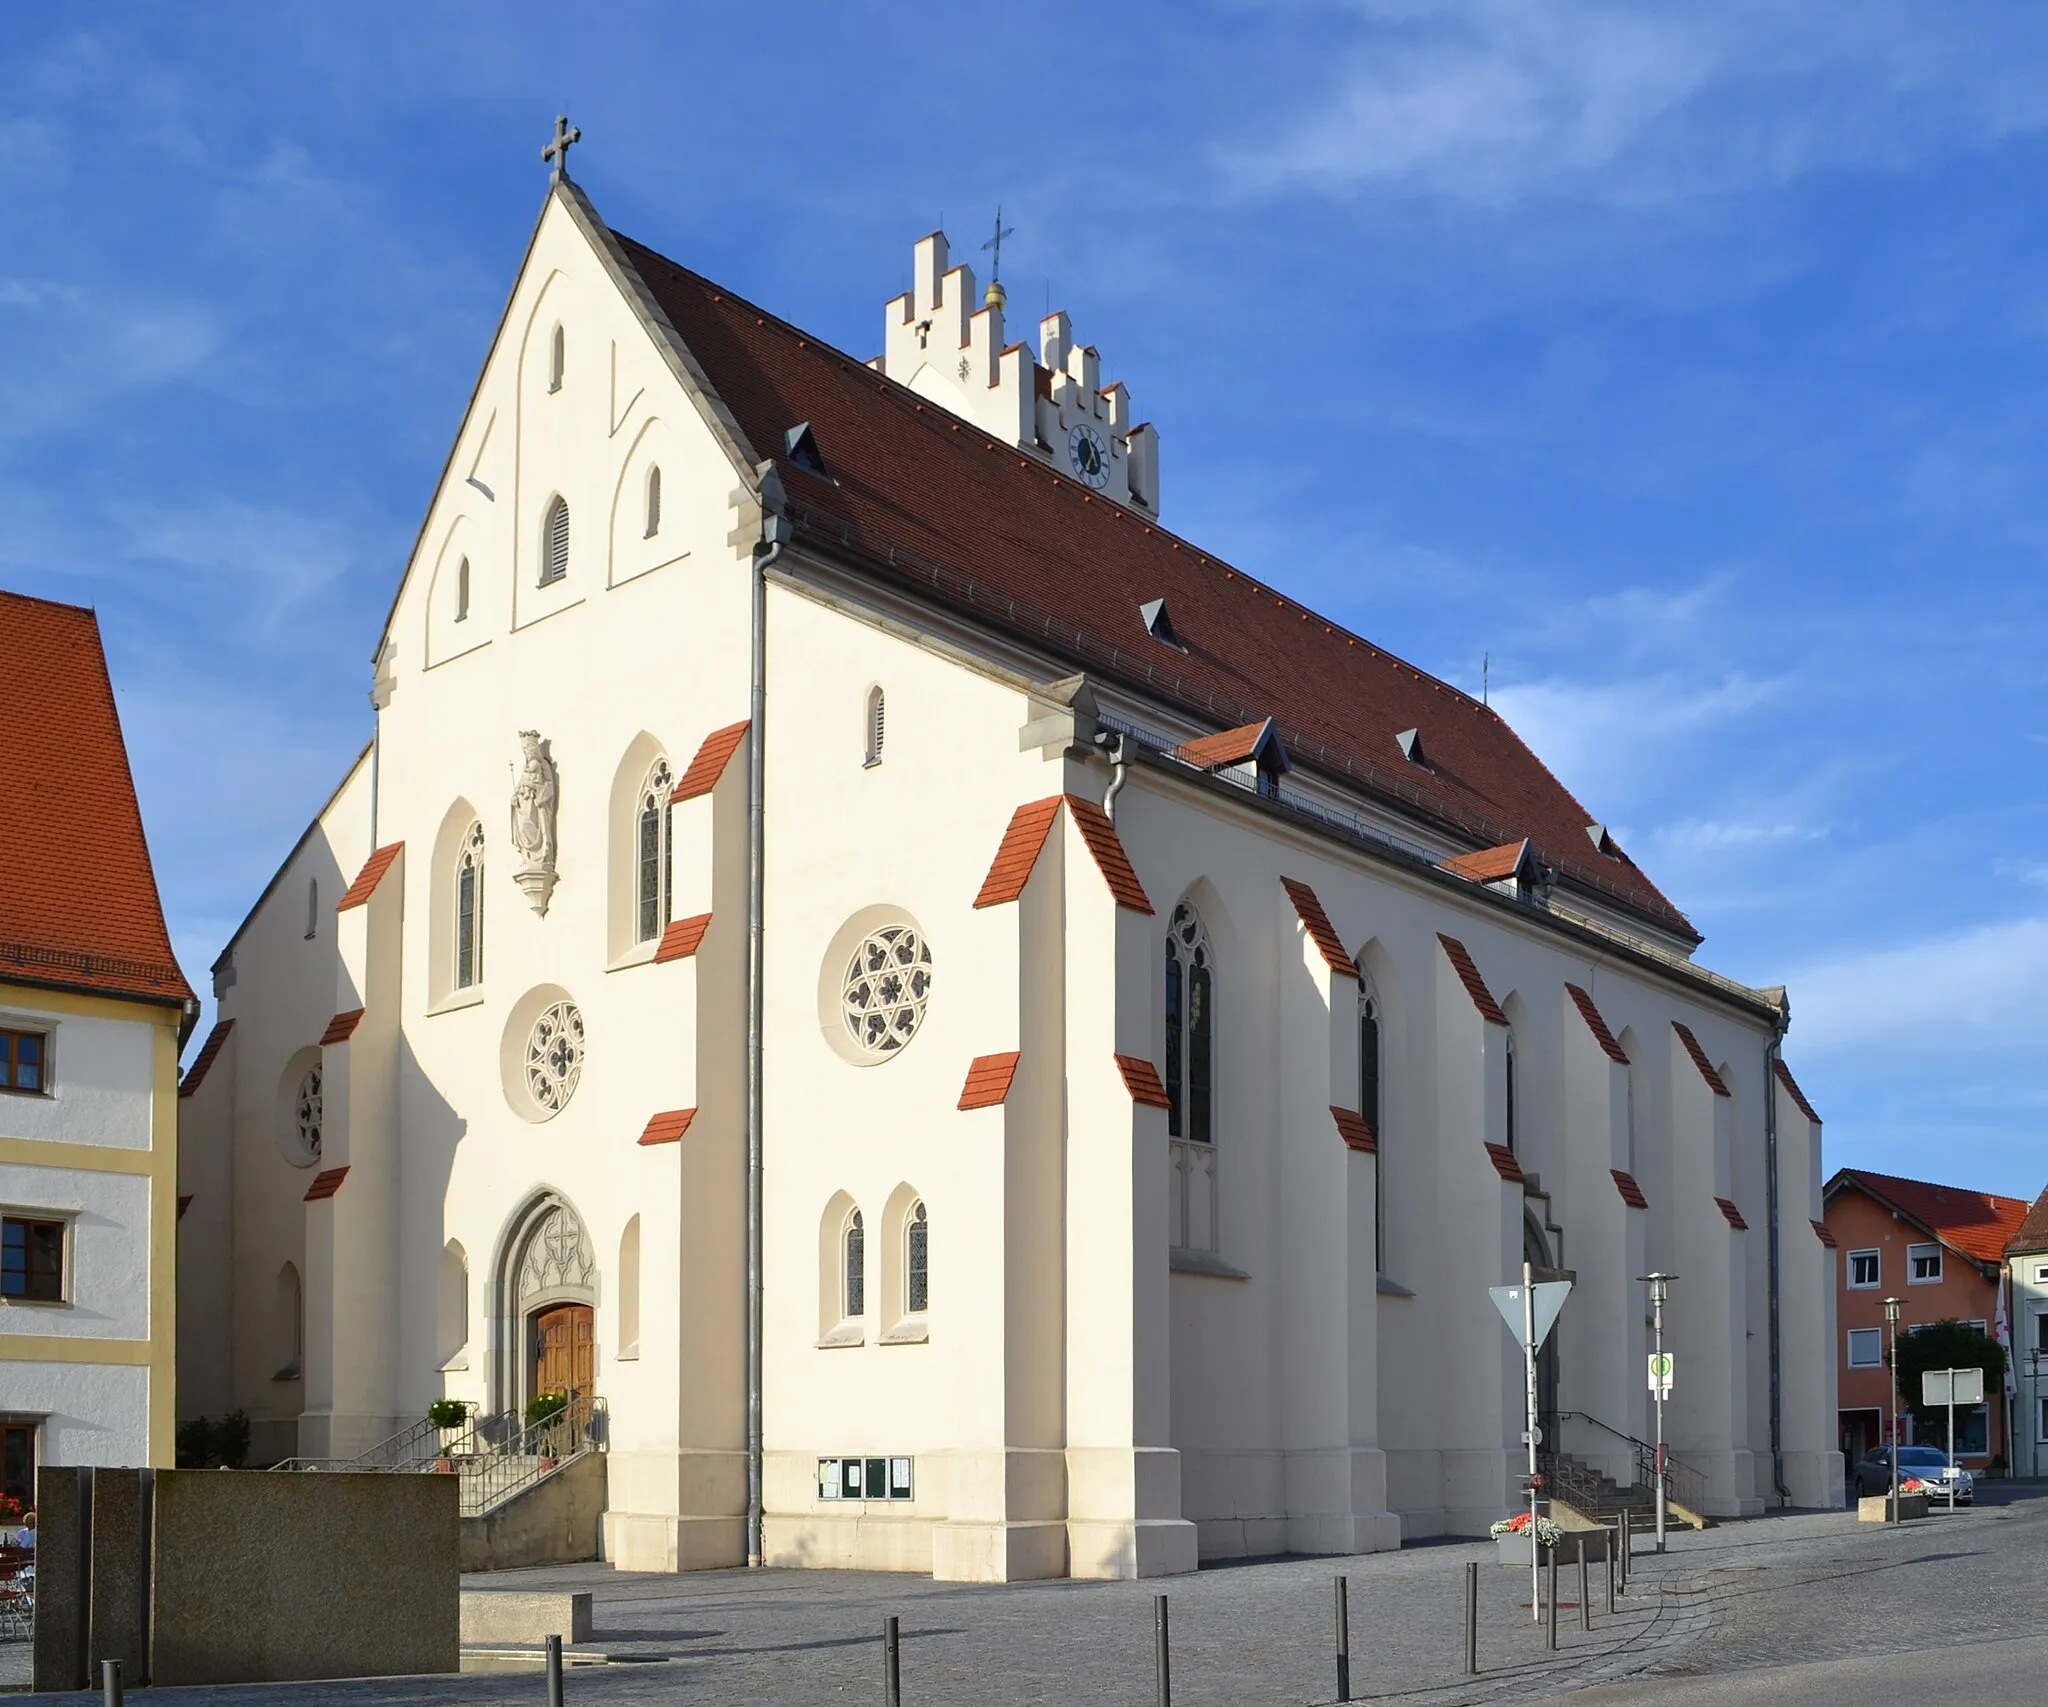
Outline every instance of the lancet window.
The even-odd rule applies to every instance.
[[[473,824],[465,840],[457,867],[455,890],[455,988],[464,989],[481,984],[483,974],[484,834],[481,822]]]
[[[864,1222],[861,1212],[856,1209],[850,1215],[843,1234],[843,1278],[844,1314],[847,1318],[858,1318],[865,1314],[865,1275]]]
[[[1212,955],[1206,931],[1195,908],[1183,901],[1174,910],[1167,933],[1165,977],[1166,1085],[1169,1101],[1168,1136],[1206,1144],[1214,1142],[1214,1001]]]
[[[570,535],[570,514],[565,499],[558,495],[550,501],[545,513],[542,527],[540,585],[549,585],[565,578],[568,570]]]
[[[666,757],[656,760],[642,788],[636,827],[637,940],[648,941],[659,935],[669,921],[672,902],[672,847],[670,798],[674,782]]]
[[[647,473],[645,489],[645,537],[652,538],[660,532],[662,499],[662,476],[660,467],[656,465],[650,467]]]
[[[920,1200],[914,1206],[907,1220],[905,1230],[905,1290],[904,1307],[907,1314],[915,1315],[924,1313],[928,1307],[928,1219],[925,1205]]]
[[[1360,1113],[1376,1144],[1375,1237],[1376,1263],[1383,1267],[1379,1254],[1384,1252],[1385,1173],[1387,1149],[1382,1112],[1383,1045],[1380,1001],[1368,984],[1361,987],[1358,1054]]]

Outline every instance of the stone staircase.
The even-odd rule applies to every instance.
[[[1569,1454],[1547,1453],[1539,1460],[1546,1483],[1545,1490],[1553,1506],[1563,1506],[1590,1522],[1603,1525],[1610,1523],[1624,1510],[1628,1512],[1632,1530],[1639,1534],[1655,1525],[1655,1483],[1643,1480],[1623,1487],[1601,1471]],[[1667,1495],[1667,1521],[1702,1529],[1707,1528],[1707,1519]]]

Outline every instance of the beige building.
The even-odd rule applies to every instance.
[[[221,1023],[187,1099],[186,1408],[246,1406],[265,1454],[352,1455],[452,1395],[499,1414],[552,1386],[598,1395],[609,1413],[607,1557],[635,1568],[769,1562],[893,1567],[973,1580],[1184,1571],[1205,1557],[1379,1549],[1417,1535],[1481,1532],[1516,1500],[1522,1370],[1485,1291],[1534,1262],[1578,1277],[1545,1367],[1551,1438],[1625,1480],[1646,1423],[1643,1272],[1673,1269],[1674,1438],[1725,1513],[1834,1501],[1831,1254],[1818,1239],[1820,1137],[1777,1058],[1785,1005],[1695,965],[1696,931],[1495,714],[1166,530],[1159,440],[1060,314],[1014,344],[1000,298],[925,238],[871,363],[852,358],[610,230],[566,177],[551,190],[375,654],[376,735],[217,962]]]

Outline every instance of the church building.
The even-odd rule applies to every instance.
[[[1668,1436],[1714,1514],[1836,1504],[1834,1263],[1820,1215],[1821,1128],[1780,1057],[1789,1005],[1697,964],[1698,932],[1496,713],[1169,530],[1160,437],[1061,312],[1012,341],[1003,297],[928,235],[862,360],[609,228],[565,170],[555,177],[373,655],[375,732],[214,965],[219,1020],[183,1087],[180,1408],[254,1418],[256,1459],[355,1457],[453,1397],[499,1418],[556,1389],[602,1410],[605,1558],[641,1570],[765,1563],[902,1569],[962,1580],[1160,1575],[1223,1557],[1367,1551],[1486,1527],[1521,1504],[1524,1365],[1487,1292],[1534,1270],[1575,1284],[1541,1364],[1545,1445],[1626,1483],[1650,1434],[1645,1274],[1670,1272]]]

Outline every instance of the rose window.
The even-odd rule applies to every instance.
[[[321,1153],[323,1105],[321,1068],[316,1066],[307,1071],[301,1081],[295,1098],[294,1113],[297,1140],[303,1154],[317,1161]]]
[[[546,1009],[535,1022],[526,1050],[526,1084],[534,1103],[548,1115],[561,1112],[577,1087],[584,1054],[584,1028],[579,1009],[571,1002],[559,1002]]]
[[[931,955],[917,928],[906,924],[881,927],[864,938],[851,958],[844,981],[841,1006],[846,1029],[859,1050],[885,1057],[902,1048],[916,1032],[925,1014],[931,986]]]

